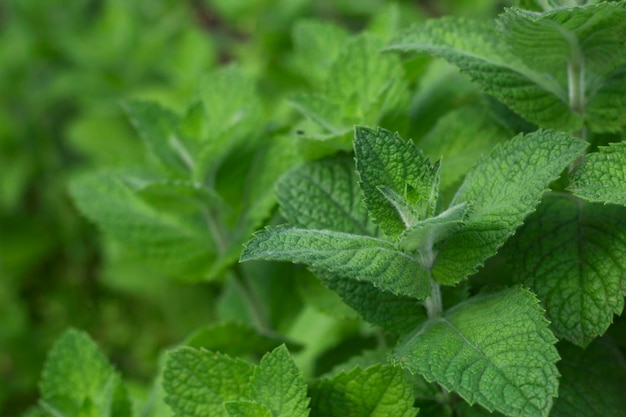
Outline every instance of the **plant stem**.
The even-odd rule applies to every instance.
[[[586,105],[585,90],[585,73],[584,60],[580,58],[572,60],[568,64],[568,79],[569,101],[569,105],[571,110],[582,115],[584,113]]]
[[[430,278],[431,290],[431,294],[424,302],[427,312],[429,319],[433,319],[438,317],[442,314],[443,310],[442,298],[441,293],[440,285],[433,279],[431,274]]]

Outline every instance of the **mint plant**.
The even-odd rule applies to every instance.
[[[457,17],[424,18],[429,11],[451,7],[451,3],[379,7],[383,2],[340,2],[331,6],[335,23],[315,18],[317,2],[213,1],[193,2],[193,12],[204,31],[185,32],[174,59],[162,70],[176,79],[173,91],[127,92],[121,105],[129,126],[117,119],[104,133],[92,102],[69,132],[105,144],[105,132],[123,142],[131,125],[142,145],[115,159],[117,145],[95,153],[93,161],[70,174],[69,193],[77,209],[102,232],[94,292],[124,290],[134,295],[124,311],[93,302],[111,321],[126,321],[125,312],[159,302],[167,305],[143,311],[144,321],[110,329],[93,324],[90,333],[68,329],[50,349],[41,377],[39,402],[21,416],[268,417],[403,416],[622,417],[626,406],[624,299],[626,292],[626,148],[624,144],[626,1],[523,0],[489,21]],[[123,4],[108,0],[102,21],[75,54],[99,65],[89,45],[101,45],[107,28],[126,17]],[[189,336],[172,339],[159,332],[168,325]],[[137,372],[138,364],[160,355],[148,372]],[[118,50],[112,42],[103,61],[106,69]],[[129,33],[120,29],[120,50],[126,51]],[[117,333],[118,344],[111,347],[108,332]],[[482,11],[496,3],[476,0]],[[184,297],[170,288],[186,288]],[[365,28],[355,35],[348,27]]]

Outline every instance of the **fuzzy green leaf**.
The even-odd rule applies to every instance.
[[[170,351],[165,368],[163,382],[166,393],[166,401],[177,415],[181,417],[229,417],[223,402],[242,400],[246,394],[249,380],[252,376],[254,367],[248,363],[238,359],[233,359],[225,355],[204,350],[185,347]]]
[[[619,314],[623,311],[626,291],[626,207],[588,203],[571,196],[548,194],[534,215],[529,217],[514,241],[510,252],[515,278],[531,288],[541,299],[556,335],[584,347],[594,338],[604,333],[613,320],[613,314]]]
[[[349,158],[336,158],[309,163],[291,171],[281,179],[277,185],[277,194],[283,213],[290,223],[299,228],[324,229],[348,233],[374,236],[378,235],[378,227],[370,220],[362,199],[362,194],[358,186],[353,160]],[[397,296],[389,292],[383,291],[366,281],[358,281],[335,274],[318,273],[325,285],[339,294],[343,301],[361,314],[364,319],[393,332],[402,333],[416,326],[425,316],[419,301],[411,297]]]
[[[413,51],[437,55],[456,65],[481,85],[486,92],[495,96],[532,122],[541,126],[573,131],[582,125],[582,118],[569,110],[567,90],[548,74],[531,69],[519,58],[511,52],[502,35],[495,27],[481,22],[475,22],[457,18],[444,18],[428,21],[406,32],[394,41],[388,49],[406,51]]]
[[[354,161],[350,158],[341,158],[324,160],[307,164],[289,172],[280,179],[276,187],[278,200],[283,214],[291,224],[302,228],[331,230],[348,233],[373,236],[377,235],[377,226],[371,222],[366,211],[363,207],[361,192],[357,184],[354,168]]]
[[[67,330],[57,341],[49,353],[42,375],[40,384],[42,401],[42,406],[49,414],[61,416],[101,417],[107,416],[114,417],[128,417],[132,415],[130,402],[125,389],[119,376],[88,335],[76,330]]]
[[[141,101],[130,101],[125,104],[125,108],[132,123],[154,156],[166,167],[178,174],[189,175],[195,166],[194,153],[185,142],[185,138],[178,135],[177,130],[179,119],[178,115],[156,103]]]
[[[225,403],[225,407],[230,417],[272,417],[271,411],[266,407],[260,404],[254,402],[248,401],[234,401]]]
[[[416,223],[405,231],[400,237],[398,244],[399,247],[407,251],[422,250],[428,250],[437,243],[447,238],[461,228],[465,219],[469,212],[468,204],[465,202],[451,207],[447,210],[435,217],[431,217]]]
[[[395,237],[417,222],[433,215],[435,210],[439,191],[439,163],[432,164],[411,141],[404,141],[399,135],[381,128],[375,129],[356,127],[354,145],[356,157],[356,165],[365,202],[371,217],[389,235]]]
[[[209,234],[205,232],[197,220],[188,221],[180,216],[151,206],[136,192],[147,184],[143,179],[126,176],[114,172],[102,171],[88,174],[75,179],[70,185],[70,190],[75,202],[82,213],[101,228],[109,236],[143,258],[146,262],[174,275],[189,279],[201,279],[210,267],[214,252],[214,244]]]
[[[419,144],[424,153],[434,159],[441,159],[443,167],[441,174],[441,187],[442,191],[458,182],[470,171],[483,156],[489,154],[496,145],[510,139],[513,135],[512,131],[497,121],[486,105],[477,105],[473,102],[472,105],[453,111],[438,119],[435,126]]]
[[[626,62],[626,46],[623,41],[626,36],[626,26],[623,22],[626,18],[626,8],[624,2],[605,3],[580,7],[560,8],[541,14],[517,8],[508,8],[497,20],[502,32],[513,51],[527,65],[538,71],[548,72],[563,82],[567,80],[567,63],[582,59],[585,64],[585,71],[590,72],[587,77],[590,82],[595,78],[589,75],[607,74]]]
[[[534,210],[549,183],[558,177],[562,170],[578,157],[586,147],[586,143],[565,133],[541,130],[527,135],[518,135],[513,139],[495,148],[489,157],[484,159],[468,174],[453,200],[452,205],[467,201],[471,206],[471,212],[462,228],[439,246],[433,269],[433,277],[439,282],[445,284],[454,284],[472,273],[499,249],[522,223],[524,218]]]
[[[364,417],[384,417],[388,416],[401,417],[413,417],[417,415],[417,409],[413,407],[414,399],[413,391],[403,371],[395,367],[384,365],[375,365],[364,370],[358,367],[346,373],[339,373],[331,378],[318,380],[311,385],[311,412],[312,416],[335,417],[355,416]]]
[[[322,85],[328,77],[331,66],[338,55],[349,38],[348,33],[344,28],[335,24],[327,22],[307,21],[298,21],[294,27],[292,36],[294,44],[294,53],[293,64],[299,74],[307,78],[312,85]]]
[[[250,395],[253,400],[269,409],[273,417],[305,417],[309,415],[307,389],[302,375],[297,368],[286,347],[282,345],[263,357],[259,365],[255,370],[250,382]]]
[[[396,294],[422,298],[429,296],[430,288],[428,273],[418,264],[418,259],[409,254],[397,250],[390,242],[375,238],[325,230],[317,230],[282,227],[274,227],[257,232],[247,244],[241,256],[241,261],[260,259],[302,263],[321,271],[354,279],[367,281],[382,289]]]
[[[388,111],[404,101],[406,97],[406,86],[402,83],[403,71],[398,58],[389,54],[381,56],[380,49],[384,46],[381,38],[365,33],[349,39],[332,63],[320,91],[300,94],[292,98],[291,102],[301,113],[315,122],[320,128],[320,132],[312,135],[307,132],[307,136],[322,139],[339,136],[349,132],[354,124],[368,122],[377,122]]]
[[[626,363],[622,354],[609,340],[597,339],[585,349],[566,344],[561,345],[559,350],[563,358],[558,367],[562,375],[559,390],[559,395],[550,414],[551,417],[568,417],[572,416],[581,417],[622,417],[626,408]]]
[[[570,184],[569,189],[576,195],[587,200],[594,202],[600,202],[626,205],[626,142],[611,143],[608,147],[600,147],[599,152],[593,153],[586,155],[584,162],[571,173],[570,180]]]
[[[490,410],[498,410],[511,417],[546,417],[552,405],[553,398],[557,393],[559,375],[555,364],[560,358],[554,346],[556,340],[548,328],[548,322],[543,316],[537,300],[529,291],[519,288],[513,288],[499,293],[477,296],[450,309],[443,316],[429,320],[404,339],[393,353],[396,362],[413,373],[420,373],[429,381],[435,381],[447,389],[456,392],[471,404],[477,403]]]

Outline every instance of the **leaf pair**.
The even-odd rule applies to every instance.
[[[626,3],[622,1],[579,7],[560,8],[541,13],[515,8],[508,9],[498,17],[495,26],[456,18],[432,20],[410,30],[393,41],[389,49],[430,53],[444,58],[466,72],[489,93],[501,100],[522,116],[542,127],[574,131],[585,125],[596,131],[618,131],[626,122],[624,117],[626,82],[624,67],[626,63],[623,39],[626,34]]]

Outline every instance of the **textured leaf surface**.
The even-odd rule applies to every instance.
[[[449,390],[456,392],[471,404],[477,403],[490,410],[498,410],[511,417],[546,417],[552,405],[552,399],[557,393],[559,375],[555,364],[560,358],[554,346],[556,340],[548,328],[548,324],[536,299],[529,291],[519,288],[514,288],[499,293],[477,296],[450,309],[441,317],[427,321],[399,345],[394,354],[394,359],[403,367],[414,373],[420,373],[429,381],[435,381]]]
[[[204,350],[183,347],[170,352],[165,368],[163,382],[166,393],[166,401],[177,415],[181,417],[229,417],[223,402],[242,400],[245,396],[249,380],[253,373],[253,365],[238,359],[233,359],[225,355]]]
[[[433,215],[437,201],[439,190],[439,167],[437,163],[433,165],[411,141],[404,141],[399,135],[381,128],[375,129],[356,127],[354,145],[356,157],[356,166],[360,179],[360,186],[363,192],[366,205],[371,217],[389,235],[395,237],[418,221]]]
[[[369,219],[367,212],[363,207],[363,202],[354,171],[354,161],[350,158],[340,158],[319,161],[303,165],[283,176],[277,184],[277,196],[282,212],[291,224],[301,228],[330,230],[354,234],[376,236],[377,228]]]
[[[513,243],[511,253],[513,271],[517,280],[530,287],[541,299],[555,333],[558,337],[567,339],[578,345],[585,346],[594,338],[604,333],[613,320],[613,314],[619,314],[623,311],[626,291],[626,207],[588,203],[571,196],[548,194],[534,215],[529,217]]]
[[[272,227],[256,233],[247,244],[241,256],[242,261],[259,259],[296,262],[308,265],[318,270],[354,279],[367,281],[382,289],[397,294],[423,298],[430,293],[430,285],[426,271],[419,265],[418,260],[409,254],[399,251],[389,242],[380,239],[324,230],[317,230],[281,227]]]
[[[255,370],[250,383],[250,394],[252,399],[261,404],[271,411],[271,415],[275,417],[305,417],[309,415],[307,389],[302,375],[297,368],[286,347],[282,345],[264,356],[260,364]]]
[[[248,401],[234,401],[225,403],[225,407],[230,417],[272,417],[272,414],[269,409],[260,404],[254,402]]]
[[[581,417],[622,417],[626,408],[626,365],[622,353],[609,340],[597,339],[584,350],[569,344],[562,344],[559,349],[562,359],[558,367],[562,376],[559,389],[559,395],[550,414],[551,417],[568,417],[572,416]]]
[[[378,227],[370,220],[362,199],[362,194],[357,184],[357,179],[352,158],[336,158],[309,163],[290,172],[281,179],[277,186],[277,194],[283,213],[290,223],[299,228],[325,229],[348,233],[375,236],[378,232]],[[364,319],[396,333],[403,333],[414,327],[425,317],[419,301],[414,298],[394,295],[390,292],[382,291],[371,283],[317,271],[324,284],[338,293],[343,301],[361,314]]]
[[[127,397],[125,389],[118,375],[88,335],[76,330],[69,330],[63,334],[50,351],[42,375],[40,385],[42,400],[42,406],[53,415],[81,416],[90,417],[128,417],[132,415],[130,402]]]
[[[550,75],[532,70],[510,51],[501,34],[492,25],[455,18],[445,18],[428,21],[406,32],[393,42],[389,49],[428,53],[440,56],[459,67],[483,87],[485,91],[501,100],[530,121],[542,126],[567,130],[573,130],[581,126],[583,119],[569,110],[567,90]]]
[[[562,170],[581,154],[586,146],[585,142],[564,133],[549,131],[538,131],[525,136],[520,135],[496,148],[488,158],[484,158],[468,175],[454,198],[452,205],[467,201],[471,206],[471,212],[465,222],[464,227],[440,245],[433,269],[433,277],[439,282],[445,284],[454,284],[472,273],[499,249],[522,223],[524,218],[533,211],[550,182],[558,177]]]
[[[141,198],[134,190],[133,182],[145,183],[144,181],[121,175],[115,172],[102,171],[85,175],[74,180],[71,184],[70,190],[75,202],[82,213],[96,224],[108,235],[125,247],[138,254],[149,263],[167,272],[186,278],[200,279],[210,266],[213,257],[214,245],[209,233],[205,232],[200,223],[183,221],[181,217],[154,208]]]
[[[601,147],[598,152],[593,153],[586,155],[585,160],[578,168],[573,171],[570,177],[570,190],[580,197],[590,201],[626,205],[626,142],[612,143],[606,147]]]
[[[311,389],[312,402],[311,407],[311,416],[338,417],[350,416],[369,417],[413,417],[417,415],[417,409],[413,407],[414,397],[412,388],[408,382],[404,373],[400,368],[384,365],[375,365],[364,370],[358,367],[347,373],[340,373],[331,378],[318,380],[312,384]]]

